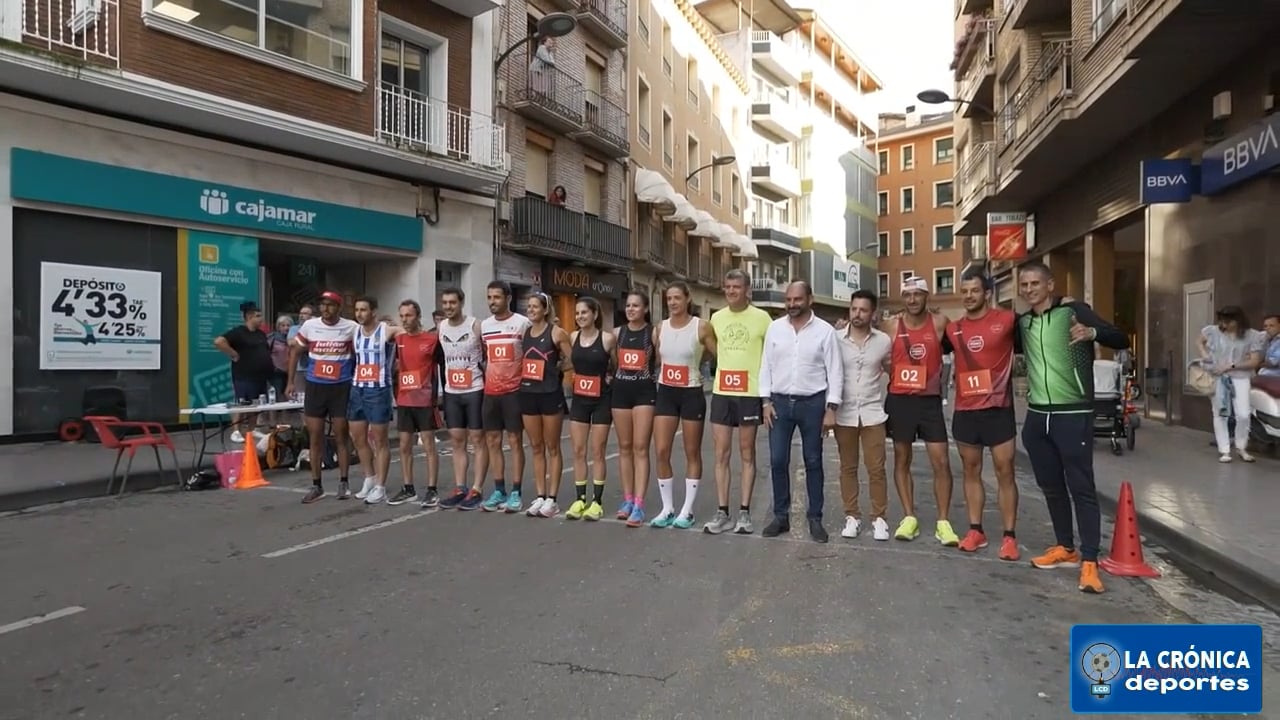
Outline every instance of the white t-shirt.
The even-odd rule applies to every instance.
[[[305,345],[309,353],[306,375],[307,382],[322,384],[351,383],[354,375],[354,340],[360,325],[351,319],[340,318],[332,326],[320,318],[312,318],[303,323],[295,339]]]

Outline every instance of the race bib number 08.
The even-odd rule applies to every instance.
[[[402,371],[399,376],[399,388],[406,390],[416,390],[422,388],[422,378],[419,371]]]

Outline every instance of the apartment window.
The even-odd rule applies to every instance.
[[[604,78],[606,71],[603,63],[588,55],[585,59],[585,74],[583,87],[584,119],[589,126],[600,127],[604,125],[602,114]]]
[[[877,293],[879,297],[887,297],[889,294],[889,273],[879,273],[877,276]]]
[[[604,206],[605,168],[604,164],[589,158],[584,168],[583,203],[583,214],[600,217]]]
[[[670,26],[664,21],[662,27],[662,64],[663,74],[669,78],[673,78],[673,56],[672,33]]]
[[[887,175],[889,171],[890,155],[890,151],[886,149],[878,151],[879,173],[881,175]]]
[[[734,216],[739,216],[741,212],[740,197],[741,199],[741,187],[739,175],[735,171],[731,175],[731,211]]]
[[[950,225],[938,225],[933,227],[933,245],[935,251],[949,251],[954,249],[954,244],[953,227]]]
[[[717,205],[722,205],[723,185],[723,175],[721,167],[713,165],[709,170],[712,180],[712,201]],[[716,155],[712,155],[712,163],[716,162],[720,157]]]
[[[910,187],[905,187],[900,189],[900,211],[904,213],[914,212],[914,188]]]
[[[673,119],[669,111],[664,109],[662,117],[662,132],[663,164],[665,168],[669,170],[673,169],[674,137]]]
[[[955,292],[955,268],[934,269],[933,288],[934,294],[949,294]]]
[[[696,107],[699,105],[700,97],[700,89],[698,75],[698,67],[696,59],[690,58],[687,62],[687,86],[688,100],[690,104]]]
[[[637,5],[637,28],[639,36],[646,46],[649,45],[650,37],[649,25],[650,15],[650,7],[649,0],[640,0]]]
[[[952,162],[954,158],[954,138],[949,136],[948,137],[940,138],[934,140],[934,164],[943,164]]]
[[[908,171],[914,169],[914,144],[908,144],[901,147],[901,171]]]
[[[879,232],[877,235],[877,257],[888,257],[890,254],[890,250],[889,246],[890,242],[890,233],[886,232]]]
[[[952,207],[954,203],[953,186],[953,181],[948,180],[935,182],[933,190],[933,207],[937,208]]]
[[[889,195],[888,191],[879,191],[877,194],[877,199],[878,215],[883,216],[887,216],[889,213]]]
[[[431,82],[429,70],[431,58],[431,50],[423,45],[410,42],[391,34],[382,34],[380,53],[380,131],[392,137],[426,145],[431,137],[431,119],[436,116],[430,109]]]
[[[900,286],[905,285],[907,281],[915,276],[915,275],[913,270],[906,270],[900,272]]]
[[[639,140],[644,146],[651,147],[650,125],[652,112],[652,99],[649,85],[644,77],[639,77],[637,84],[637,102],[636,106],[638,115],[637,121],[638,135]]]
[[[902,229],[900,235],[900,250],[902,255],[910,255],[914,253],[914,229]]]
[[[549,189],[550,149],[539,143],[532,141],[526,141],[525,148],[525,180],[526,194],[545,198],[549,197]]]
[[[713,119],[718,121],[720,116],[721,92],[718,84],[713,84],[711,94],[711,111]]]
[[[695,190],[700,190],[700,174],[693,174],[701,166],[700,149],[699,141],[692,135],[688,135],[686,139],[687,145],[686,173],[692,174],[688,181],[689,187]]]
[[[1104,35],[1124,13],[1127,8],[1128,0],[1093,0],[1093,37],[1095,41]]]
[[[364,5],[350,0],[317,0],[305,4],[279,3],[268,0],[242,0],[230,3],[217,0],[191,0],[169,1],[143,0],[144,22],[149,27],[172,33],[193,41],[236,54],[263,59],[307,75],[338,75],[353,81],[362,80],[361,63],[349,29],[361,25],[353,11],[362,11]],[[444,39],[404,23],[397,23],[416,36],[410,39],[433,46],[444,45]]]

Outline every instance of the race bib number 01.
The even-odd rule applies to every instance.
[[[458,390],[469,390],[473,383],[473,374],[471,369],[451,369],[447,371],[447,379],[449,387]]]
[[[682,387],[687,386],[689,381],[689,368],[686,366],[663,364],[661,368],[661,379],[664,384]]]
[[[365,382],[376,381],[380,377],[381,365],[374,363],[365,363],[356,366],[355,377],[358,382]]]
[[[488,362],[493,363],[505,363],[514,361],[513,347],[508,344],[486,344]]]
[[[644,350],[630,349],[619,349],[619,368],[628,371],[640,371],[644,370],[646,365],[647,355]]]
[[[717,390],[721,392],[730,393],[744,393],[748,391],[749,380],[747,371],[739,370],[720,370]]]
[[[960,373],[958,378],[957,389],[961,396],[966,397],[989,395],[992,391],[992,380],[990,371],[986,369]]]
[[[927,381],[927,372],[925,368],[920,366],[903,366],[895,369],[892,377],[891,388],[895,391],[922,391],[926,389]]]
[[[523,362],[521,379],[532,381],[542,381],[545,376],[545,360],[534,358],[526,358]]]
[[[422,378],[419,371],[413,370],[411,371],[402,371],[399,375],[399,388],[405,390],[417,390],[422,388]]]
[[[315,361],[313,367],[313,374],[317,379],[334,381],[338,380],[341,374],[341,364],[336,362],[328,361]]]
[[[590,376],[576,375],[574,385],[574,394],[586,397],[597,398],[601,396],[601,378],[596,376]]]

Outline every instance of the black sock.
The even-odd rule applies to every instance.
[[[343,483],[348,483],[349,479],[348,478],[344,476],[345,477],[340,477],[340,482]]]
[[[719,510],[727,514],[729,510],[729,506],[725,505],[727,506],[719,506]]]
[[[312,478],[313,486],[316,488],[322,488],[322,479],[318,477],[314,477],[316,478]]]
[[[1016,534],[1014,530],[1005,530],[1003,533],[1003,537],[1016,538]]]
[[[586,493],[587,489],[586,484],[576,484],[575,488],[577,500],[585,501],[586,497]]]
[[[495,488],[499,493],[506,494],[505,480],[501,479],[495,479],[494,482]]]
[[[981,523],[970,523],[970,530],[976,531],[980,533],[984,533],[983,527]]]
[[[740,505],[740,511],[745,512],[749,512],[750,509],[749,506],[744,505]]]
[[[406,484],[402,487],[404,491],[410,494],[416,494],[416,490],[413,484]]]
[[[593,499],[595,503],[600,503],[602,502],[605,483],[599,482],[594,484],[593,491]]]

